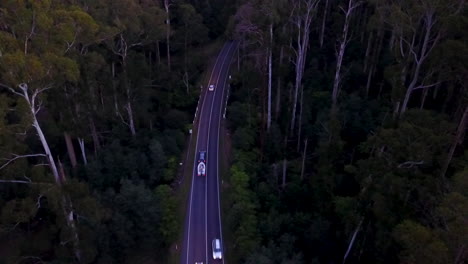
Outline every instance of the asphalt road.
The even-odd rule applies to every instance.
[[[237,48],[237,44],[233,42],[225,43],[218,56],[211,72],[210,78],[208,83],[204,84],[202,96],[202,102],[198,113],[199,117],[198,122],[198,132],[196,142],[196,149],[193,167],[193,173],[188,210],[184,227],[184,239],[181,252],[181,263],[186,264],[194,264],[195,262],[212,263],[224,263],[224,258],[221,260],[213,260],[211,243],[213,239],[218,238],[224,243],[222,239],[222,233],[220,205],[218,156],[219,146],[219,137],[220,125],[225,103],[226,90],[229,72],[229,68],[231,64],[233,55]],[[197,176],[197,167],[198,153],[201,151],[206,151],[206,176]],[[211,83],[215,85],[214,91],[208,91],[208,87]]]

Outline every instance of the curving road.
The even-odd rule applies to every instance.
[[[217,238],[222,240],[222,233],[219,192],[218,157],[220,124],[225,102],[225,88],[227,84],[228,74],[234,52],[237,48],[236,42],[227,42],[224,45],[217,58],[208,83],[204,85],[198,123],[198,132],[196,140],[196,149],[193,167],[193,173],[188,210],[184,227],[184,239],[181,254],[181,263],[186,264],[194,264],[195,262],[212,263],[224,263],[224,258],[221,260],[213,260],[211,243],[213,239]],[[197,176],[197,167],[198,153],[201,151],[206,151],[206,176]],[[207,87],[211,84],[215,85],[214,91],[208,91]]]

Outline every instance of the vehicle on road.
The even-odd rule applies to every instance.
[[[210,84],[209,87],[209,91],[214,91],[215,86],[213,85],[215,84]]]
[[[203,264],[203,262],[195,262],[195,264]]]
[[[213,239],[212,243],[213,255],[213,259],[222,259],[222,248],[220,239]]]
[[[206,176],[206,151],[200,151],[199,154],[198,158],[197,173],[198,176]]]

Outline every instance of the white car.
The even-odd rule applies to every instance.
[[[206,176],[206,166],[204,162],[200,162],[197,167],[197,172],[198,176]]]
[[[198,158],[197,173],[198,176],[206,176],[206,151],[200,151],[199,154]]]
[[[215,86],[213,85],[215,84],[210,84],[209,87],[209,91],[214,91]]]
[[[222,247],[220,239],[214,239],[212,242],[213,255],[213,259],[222,259]]]
[[[195,264],[203,264],[203,262],[195,262]]]

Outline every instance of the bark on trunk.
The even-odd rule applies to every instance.
[[[77,164],[77,162],[74,147],[70,136],[65,130],[64,135],[64,136],[68,153],[68,154],[72,167],[75,168]]]

